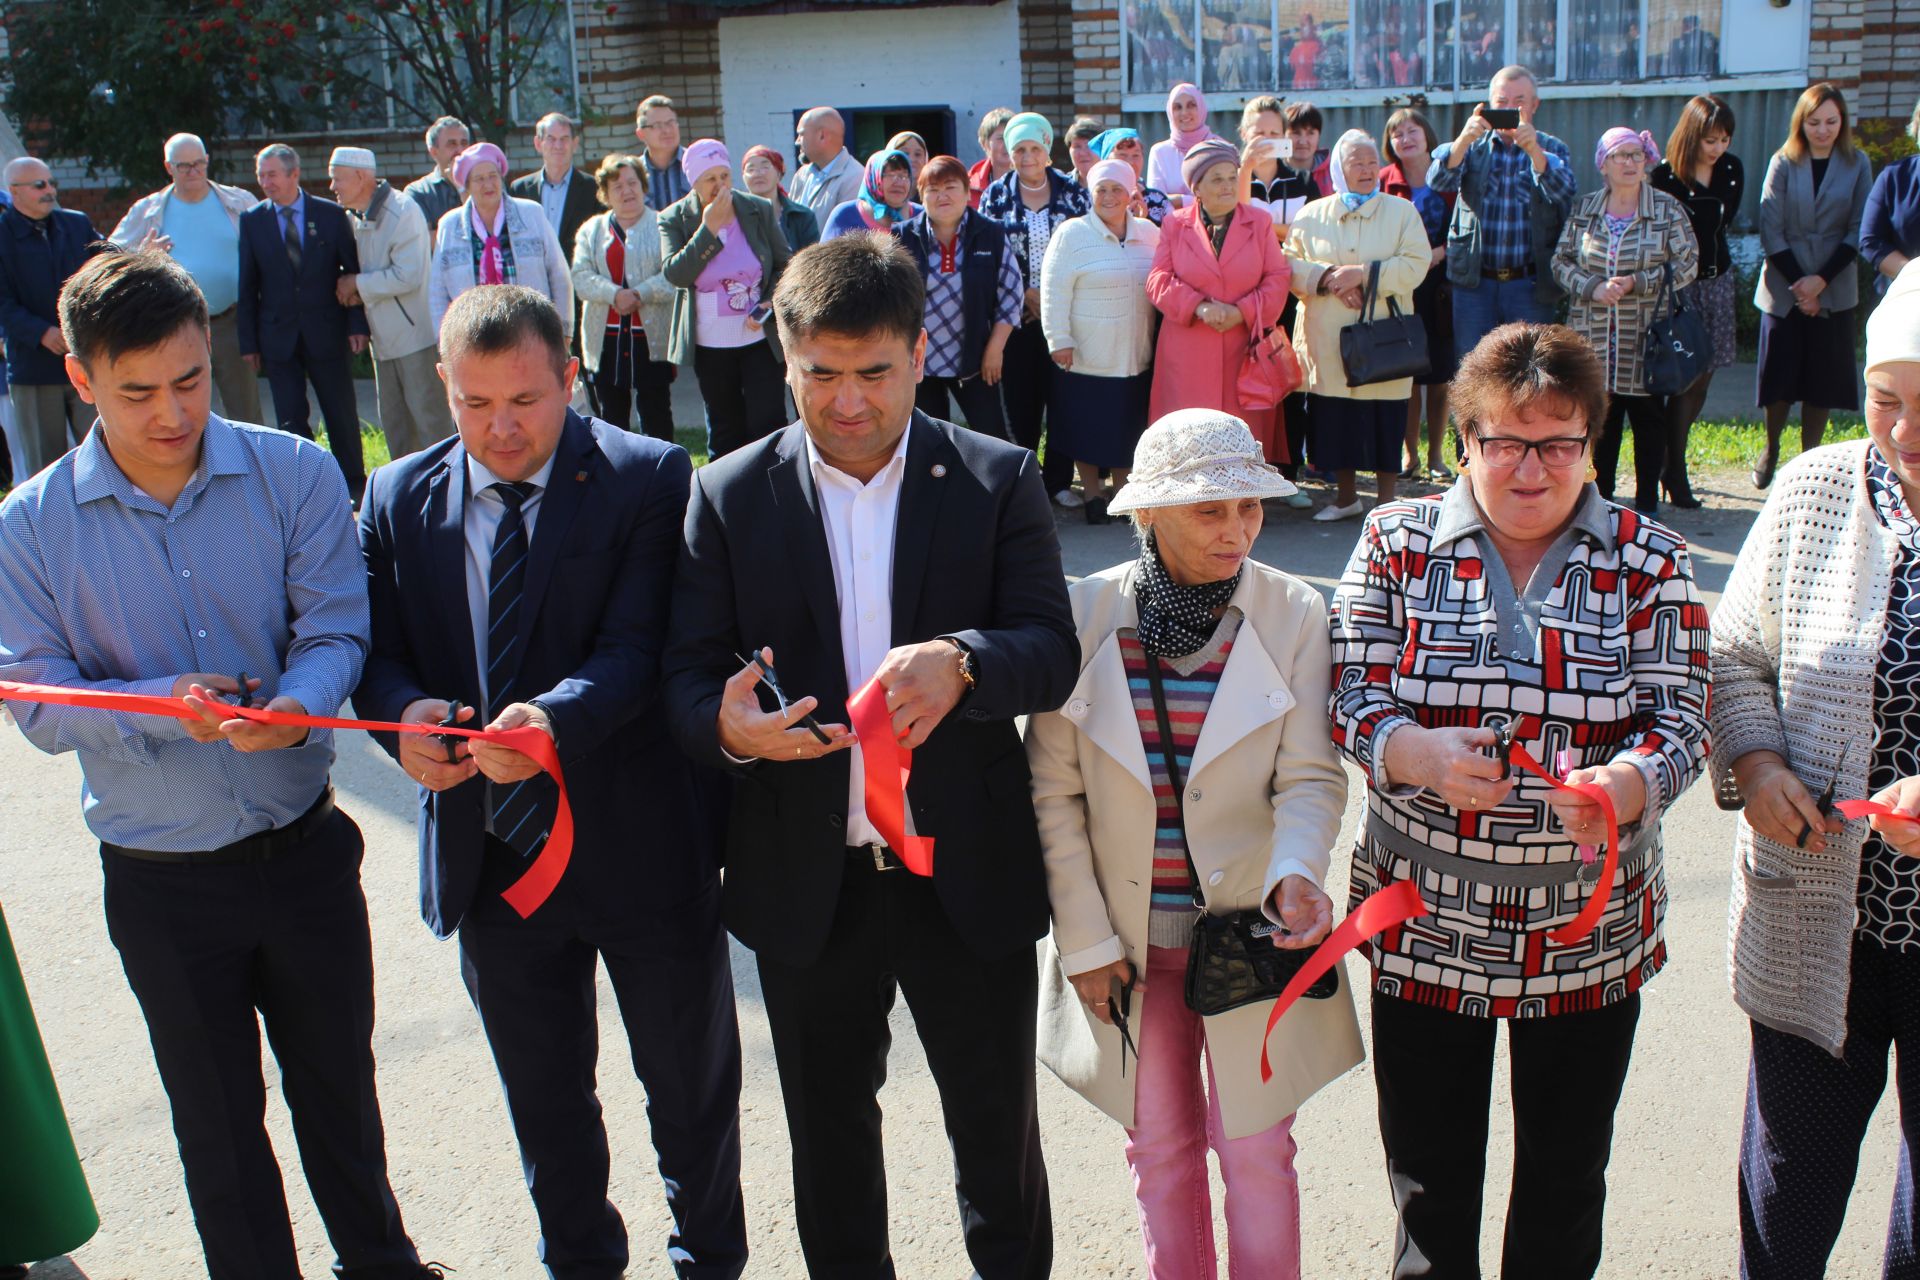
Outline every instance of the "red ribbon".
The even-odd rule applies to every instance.
[[[1270,1081],[1272,1073],[1267,1042],[1281,1017],[1317,979],[1368,938],[1429,913],[1413,880],[1399,881],[1370,895],[1319,945],[1285,987],[1269,1015],[1262,1040],[1260,1068],[1262,1083]]]
[[[1594,930],[1605,911],[1618,870],[1620,845],[1616,814],[1611,799],[1600,785],[1589,783],[1569,785],[1551,775],[1523,748],[1515,745],[1509,755],[1514,764],[1545,781],[1555,789],[1581,795],[1595,802],[1601,809],[1605,822],[1605,853],[1599,877],[1585,906],[1568,925],[1547,932],[1547,936],[1554,944],[1565,946],[1582,941]]]
[[[933,875],[933,837],[907,835],[905,789],[911,777],[912,753],[900,746],[886,702],[886,691],[875,678],[862,687],[847,703],[851,726],[855,730],[863,758],[865,808],[869,820],[908,870],[923,877]]]
[[[1851,820],[1879,817],[1908,822],[1920,822],[1920,816],[1902,812],[1882,803],[1870,800],[1861,799],[1837,801],[1833,808]]]
[[[226,704],[222,709],[235,717],[265,724],[333,729],[356,729],[425,735],[450,735],[492,743],[521,752],[537,762],[558,786],[558,811],[548,839],[530,867],[501,896],[524,919],[540,907],[552,893],[569,865],[574,834],[570,803],[555,744],[547,734],[532,724],[500,731],[306,715]],[[4,681],[0,681],[0,699],[81,707],[184,720],[200,718],[182,700],[167,696],[121,693]]]

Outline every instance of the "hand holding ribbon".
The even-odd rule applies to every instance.
[[[877,675],[852,696],[846,705],[862,754],[866,815],[907,869],[919,876],[933,875],[933,838],[907,835],[905,789],[911,777],[912,754],[895,735],[893,718],[887,707],[887,691]]]
[[[1869,819],[1874,832],[1896,853],[1905,856],[1920,857],[1920,777],[1904,779],[1883,790],[1869,800],[1848,800],[1836,802],[1832,808],[1850,820]]]
[[[448,735],[492,743],[524,753],[554,779],[558,789],[558,811],[549,837],[529,869],[501,895],[522,918],[529,916],[547,900],[568,866],[573,840],[573,818],[554,739],[534,724],[494,731],[421,723],[401,723],[318,716],[235,704],[221,708],[233,718],[288,728],[362,729],[371,732]],[[0,700],[70,706],[175,719],[185,722],[205,721],[202,712],[189,704],[191,699],[209,705],[195,694],[187,697],[121,693],[4,681],[0,681]]]

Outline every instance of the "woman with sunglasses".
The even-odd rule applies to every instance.
[[[1481,1275],[1479,1242],[1496,1032],[1507,1025],[1516,1147],[1502,1274],[1588,1280],[1600,1263],[1607,1157],[1639,1012],[1639,988],[1666,964],[1661,814],[1700,774],[1708,752],[1708,623],[1680,537],[1603,498],[1592,482],[1591,451],[1608,403],[1605,370],[1586,341],[1567,327],[1511,323],[1490,333],[1461,363],[1451,397],[1465,451],[1462,476],[1444,495],[1384,504],[1372,512],[1331,606],[1334,741],[1369,779],[1368,805],[1352,860],[1352,903],[1399,881],[1414,881],[1431,915],[1371,940],[1374,1079],[1400,1243],[1393,1276],[1444,1280]],[[1618,867],[1610,885],[1599,885],[1606,829],[1599,806],[1512,768],[1502,749],[1522,748],[1557,777],[1603,788],[1618,815]],[[1597,892],[1606,895],[1597,927],[1578,940],[1553,941]]]

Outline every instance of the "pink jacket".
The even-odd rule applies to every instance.
[[[1237,209],[1217,259],[1195,204],[1168,214],[1147,282],[1148,295],[1163,316],[1157,343],[1150,411],[1152,420],[1176,409],[1195,407],[1221,409],[1244,417],[1235,388],[1255,320],[1266,330],[1278,325],[1289,287],[1290,267],[1264,210],[1242,203]],[[1207,300],[1229,303],[1239,307],[1246,322],[1222,334],[1195,319],[1196,309]]]

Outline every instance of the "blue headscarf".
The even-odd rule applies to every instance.
[[[1107,129],[1093,137],[1088,144],[1089,148],[1098,159],[1108,159],[1120,143],[1129,139],[1139,141],[1140,135],[1136,129],[1122,127]]]

